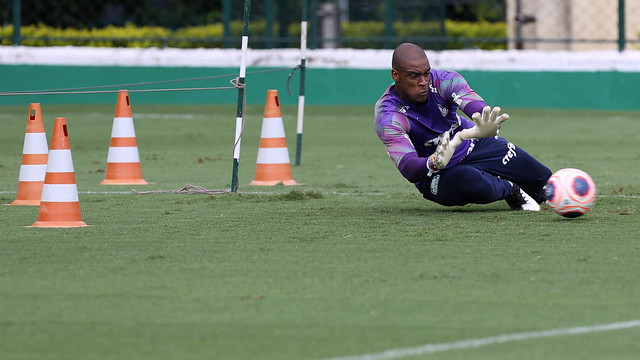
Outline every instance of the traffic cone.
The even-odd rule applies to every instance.
[[[135,132],[129,98],[128,92],[122,89],[118,94],[117,103],[111,137],[110,146],[108,152],[105,178],[100,184],[109,185],[148,184],[142,177],[140,162]]]
[[[20,168],[17,193],[16,199],[10,205],[39,205],[45,176],[48,156],[48,148],[41,110],[40,103],[30,103],[23,149],[22,162]]]
[[[264,115],[261,132],[261,138],[257,158],[257,163],[254,181],[249,185],[275,185],[281,183],[285,185],[297,185],[296,181],[292,178],[291,168],[281,112],[279,105],[277,90],[268,90]]]
[[[80,209],[68,134],[66,119],[58,116],[54,121],[54,125],[46,171],[40,204],[38,219],[32,226],[37,227],[77,227],[88,226],[81,219]]]

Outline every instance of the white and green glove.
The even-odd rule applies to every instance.
[[[465,140],[473,138],[487,138],[493,136],[498,132],[501,125],[510,117],[507,113],[500,115],[501,107],[494,107],[492,110],[489,106],[485,106],[482,111],[482,114],[477,112],[472,115],[472,120],[474,121],[475,125],[471,128],[460,131],[462,139]]]
[[[485,106],[482,111],[482,114],[477,112],[472,115],[472,119],[475,123],[473,127],[468,129],[464,129],[454,135],[453,139],[450,139],[449,130],[442,135],[442,139],[435,152],[430,157],[427,162],[427,166],[431,172],[437,171],[447,166],[457,147],[461,144],[463,140],[467,140],[473,138],[487,138],[495,135],[498,131],[502,123],[506,121],[509,117],[507,113],[500,115],[501,107],[494,107],[492,110],[489,106]]]

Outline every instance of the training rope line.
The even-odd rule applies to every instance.
[[[171,190],[163,190],[143,191],[139,191],[132,189],[134,193],[139,195],[146,194],[162,193],[185,194],[221,194],[228,193],[231,191],[226,189],[222,190],[210,190],[200,186],[188,184],[183,187],[179,189]]]
[[[288,76],[286,83],[286,88],[289,95],[292,96],[292,92],[290,90],[290,85],[289,87],[290,81],[291,79],[296,70],[301,69],[301,65],[298,65],[292,69],[291,70]]]
[[[97,90],[97,89],[120,88],[128,88],[134,86],[141,86],[196,81],[207,80],[221,78],[226,78],[236,75],[234,74],[219,75],[182,79],[167,80],[148,82],[109,85],[82,87],[36,90],[25,90],[0,92],[0,96],[16,96],[39,95],[59,95],[82,94],[97,94],[116,93],[121,90]],[[221,90],[238,88],[237,82],[237,78],[230,80],[233,87],[205,87],[183,88],[147,89],[127,90],[131,93],[138,92],[160,92],[183,91]],[[270,69],[246,73],[254,75],[257,74],[292,70],[289,68],[280,68],[276,69]]]
[[[8,92],[4,93],[0,93],[0,96],[30,95],[58,95],[81,94],[96,94],[117,93],[121,90],[94,90],[92,91],[60,91],[38,92],[32,92],[14,93]],[[186,91],[211,90],[234,89],[237,87],[200,87],[198,88],[177,88],[155,89],[146,89],[128,90],[129,93],[156,92]]]

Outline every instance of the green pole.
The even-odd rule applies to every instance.
[[[266,40],[265,49],[272,49],[274,46],[274,12],[275,14],[273,0],[266,0],[265,6],[266,18]]]
[[[222,0],[223,20],[223,48],[230,48],[231,46],[230,40],[231,36],[230,32],[231,10],[230,0]]]
[[[626,39],[625,30],[625,0],[618,0],[618,14],[619,18],[618,23],[618,31],[619,35],[618,40],[618,49],[621,53],[625,48]]]
[[[13,3],[13,46],[17,46],[21,45],[21,0],[14,0]]]
[[[318,49],[318,40],[317,17],[316,13],[317,11],[317,0],[310,0],[309,7],[311,14],[309,21],[310,31],[310,49]]]
[[[238,173],[240,153],[241,138],[243,129],[244,109],[244,88],[246,72],[246,56],[248,45],[248,32],[249,20],[250,0],[245,0],[244,5],[243,25],[242,44],[240,67],[239,75],[237,84],[238,86],[238,94],[236,120],[236,126],[235,139],[233,151],[234,155],[231,188],[231,192],[237,192],[238,184]]]
[[[384,49],[391,49],[393,46],[392,42],[393,34],[393,0],[385,0],[385,14],[384,18],[385,28],[385,32]]]
[[[446,35],[446,29],[445,25],[446,17],[446,0],[441,0],[440,5],[440,10],[439,8],[440,14],[440,22],[440,39],[444,39]],[[446,45],[444,41],[442,40],[439,45],[440,45],[440,50],[445,50]]]
[[[301,49],[300,76],[300,84],[298,105],[297,128],[297,137],[296,150],[295,165],[299,167],[301,158],[301,151],[303,126],[305,95],[305,78],[306,60],[307,38],[307,0],[302,0],[301,43],[300,45]]]

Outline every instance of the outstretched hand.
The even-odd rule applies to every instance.
[[[487,138],[495,135],[498,131],[502,123],[504,123],[509,117],[509,115],[505,113],[500,115],[501,108],[499,107],[490,108],[490,106],[485,106],[482,111],[482,114],[477,112],[472,115],[472,119],[475,124],[472,128],[462,130],[460,133],[462,139],[465,140],[473,138]]]
[[[454,135],[453,139],[450,139],[449,130],[442,135],[442,138],[435,152],[432,154],[431,159],[437,170],[441,169],[446,167],[454,153],[456,148],[463,142],[460,136],[460,132]]]

